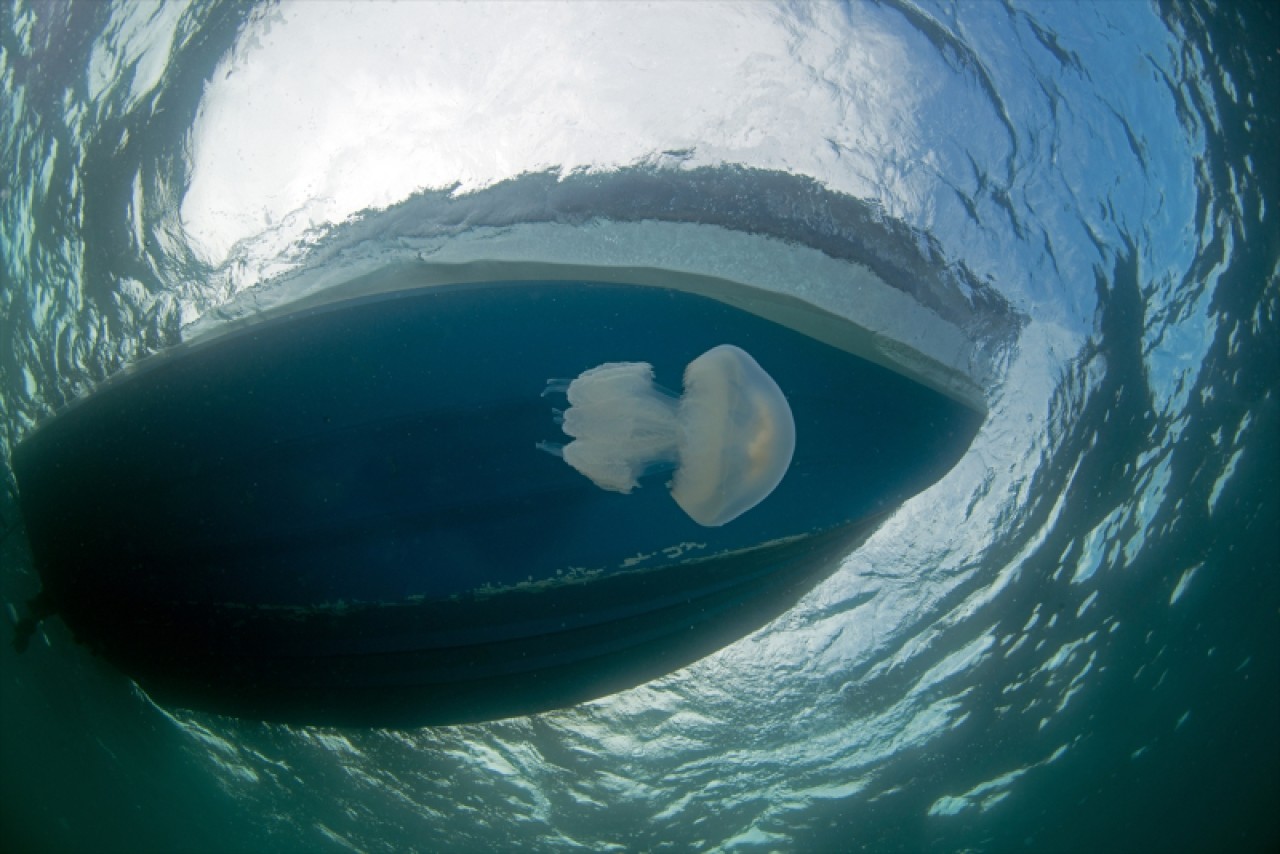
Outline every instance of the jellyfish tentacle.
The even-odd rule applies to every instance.
[[[552,394],[567,394],[572,380],[554,378],[547,380],[546,386],[540,396],[546,397]]]
[[[563,444],[540,441],[535,444],[536,448],[553,456],[563,459],[563,450],[564,446]]]

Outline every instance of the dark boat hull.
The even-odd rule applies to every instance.
[[[348,302],[274,319],[148,360],[43,425],[14,451],[22,508],[47,597],[75,633],[164,702],[294,723],[406,726],[486,719],[564,706],[633,685],[681,666],[768,621],[813,585],[889,511],[951,467],[976,432],[980,415],[904,377],[713,300],[658,288],[563,282],[509,282],[419,289]],[[724,528],[703,529],[684,517],[658,479],[629,496],[604,492],[535,445],[558,435],[541,388],[550,377],[569,377],[604,361],[652,361],[660,382],[678,386],[683,363],[719,343],[735,343],[752,353],[781,384],[796,414],[798,442],[792,468],[772,498]]]

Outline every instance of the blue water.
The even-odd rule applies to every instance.
[[[797,606],[758,632],[660,681],[569,710],[487,724],[409,731],[343,731],[258,724],[158,706],[50,620],[23,656],[0,647],[0,839],[6,850],[136,851],[401,850],[1274,850],[1280,842],[1280,577],[1278,573],[1280,230],[1276,225],[1280,18],[1265,5],[1033,4],[626,5],[406,6],[266,5],[17,2],[0,11],[0,288],[0,435],[4,456],[36,423],[131,361],[198,333],[325,287],[315,271],[447,253],[450,241],[544,216],[532,207],[483,208],[503,180],[535,172],[559,178],[558,221],[600,227],[573,194],[634,170],[659,179],[628,199],[637,221],[663,220],[673,254],[693,222],[764,234],[903,275],[891,284],[940,315],[984,318],[966,328],[991,362],[985,427],[954,471],[903,508]],[[38,587],[6,467],[0,581],[9,626]],[[854,232],[835,207],[781,208],[764,172],[799,176],[866,215]],[[687,189],[715,185],[700,204]]]

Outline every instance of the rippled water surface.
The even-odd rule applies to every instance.
[[[785,241],[872,258],[907,245],[941,286],[915,295],[932,310],[1001,304],[1017,322],[968,328],[991,363],[985,427],[955,470],[903,508],[797,606],[764,629],[664,679],[574,709],[487,724],[413,731],[336,731],[258,724],[159,707],[50,620],[26,653],[0,652],[0,830],[6,850],[977,850],[1272,850],[1280,843],[1280,577],[1277,573],[1280,232],[1276,224],[1280,27],[1266,4],[1022,3],[407,3],[403,5],[18,2],[0,11],[0,437],[5,457],[36,423],[140,356],[306,294],[324,293],[327,270],[374,269],[520,226],[529,209],[483,213],[483,201],[535,179],[569,190],[632,176],[732,189],[720,200],[663,214],[674,229],[707,222],[749,233],[786,220]],[[764,176],[783,173],[868,212],[866,233],[836,235],[820,217],[751,208]],[[38,588],[6,464],[0,583],[9,625]],[[566,205],[543,217],[593,228],[591,213]],[[800,299],[837,299],[798,280],[786,287]]]

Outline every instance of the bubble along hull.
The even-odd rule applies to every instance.
[[[908,377],[717,300],[666,288],[583,281],[506,281],[400,289],[275,316],[144,361],[41,426],[14,450],[21,504],[47,599],[80,640],[105,656],[162,702],[290,723],[407,726],[489,719],[559,707],[613,692],[678,668],[772,619],[818,581],[890,511],[950,468],[968,446],[982,415]],[[658,476],[630,495],[605,492],[535,444],[560,437],[542,390],[546,382],[607,361],[650,361],[660,382],[676,388],[688,360],[720,343],[735,343],[753,354],[785,391],[796,418],[797,446],[791,468],[772,496],[737,520],[719,528],[702,528],[682,514]]]

